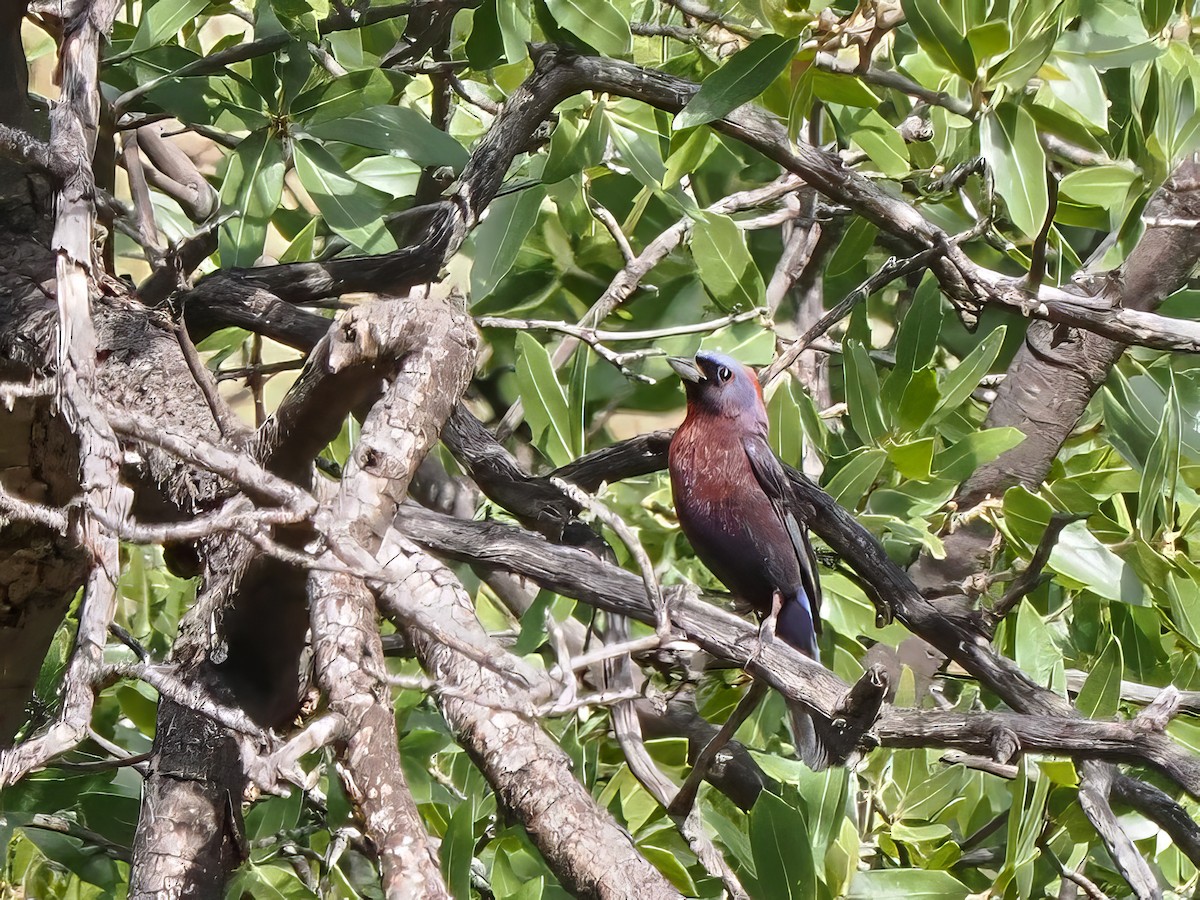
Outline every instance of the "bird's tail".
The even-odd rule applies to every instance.
[[[833,763],[832,753],[822,736],[812,715],[807,709],[798,704],[789,702],[788,707],[789,722],[797,757],[817,773],[826,769]]]
[[[834,754],[823,735],[822,725],[829,727],[827,722],[815,720],[807,708],[797,703],[788,702],[788,718],[797,757],[807,764],[813,771],[821,771],[829,767],[834,761]],[[785,599],[778,617],[776,633],[780,638],[814,660],[819,662],[819,653],[816,641],[816,630],[810,605],[803,591],[798,591],[795,596]]]

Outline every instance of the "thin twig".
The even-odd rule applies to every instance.
[[[657,623],[656,630],[660,637],[665,637],[671,630],[669,609],[656,576],[652,562],[636,534],[624,521],[593,496],[582,490],[576,485],[551,475],[550,482],[572,500],[595,515],[598,519],[614,531],[625,545],[639,568],[651,606],[656,612]]]
[[[722,727],[696,758],[691,770],[668,810],[675,815],[684,815],[693,807],[700,784],[706,776],[717,756],[733,737],[739,727],[759,705],[768,692],[767,683],[756,679],[752,683]]]
[[[1027,567],[1012,583],[1003,596],[994,606],[991,611],[994,622],[998,623],[1026,596],[1044,581],[1043,571],[1064,528],[1072,523],[1088,517],[1069,513],[1055,512],[1051,516],[1047,526]]]

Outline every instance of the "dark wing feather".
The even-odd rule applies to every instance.
[[[743,436],[742,443],[754,474],[789,536],[799,565],[804,589],[809,598],[815,631],[820,634],[821,626],[820,612],[821,598],[815,554],[808,539],[806,530],[796,517],[789,502],[791,495],[790,485],[779,461],[763,436],[759,434]]]

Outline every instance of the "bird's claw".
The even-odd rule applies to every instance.
[[[778,618],[783,602],[783,595],[777,589],[773,594],[771,611],[763,620],[760,626],[757,640],[754,648],[747,661],[747,668],[757,662],[765,648],[775,640]]]

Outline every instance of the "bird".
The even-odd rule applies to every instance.
[[[753,608],[763,619],[760,641],[776,636],[815,661],[819,661],[820,591],[815,556],[805,530],[787,503],[786,474],[768,442],[769,424],[761,386],[753,369],[724,354],[702,351],[692,359],[671,356],[667,362],[683,382],[687,400],[686,417],[669,444],[668,467],[678,522],[697,555],[740,603]],[[830,754],[816,730],[810,712],[794,703],[788,707],[797,755],[817,771],[830,765]]]

